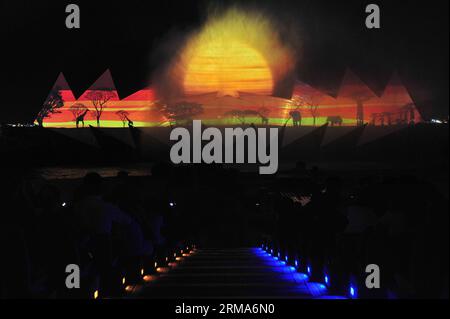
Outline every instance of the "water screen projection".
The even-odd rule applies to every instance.
[[[115,87],[112,75],[108,70],[81,96],[75,97],[62,73],[58,78],[34,123],[43,127],[80,128],[89,126],[104,127],[160,127],[185,124],[197,118],[207,125],[230,125],[319,126],[327,123],[331,126],[355,126],[366,125],[387,126],[421,122],[421,117],[410,95],[397,74],[393,74],[382,93],[377,95],[349,69],[343,77],[337,94],[330,94],[296,79],[294,74],[297,58],[293,44],[299,39],[291,40],[282,32],[283,26],[263,13],[245,11],[233,7],[224,12],[211,14],[200,29],[185,36],[184,42],[175,53],[167,67],[155,77],[147,88],[126,97],[120,97]]]

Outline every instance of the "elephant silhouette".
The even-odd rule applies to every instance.
[[[327,118],[327,122],[332,126],[333,126],[337,125],[342,126],[343,122],[343,120],[341,116],[328,116]]]
[[[294,126],[296,127],[301,126],[302,117],[300,112],[298,111],[292,111],[288,114],[292,117],[293,125]]]

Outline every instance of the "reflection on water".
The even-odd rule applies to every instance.
[[[151,164],[145,163],[140,164],[134,164],[131,166],[126,166],[128,165],[121,166],[81,167],[47,167],[38,169],[38,173],[44,178],[49,180],[60,179],[76,179],[83,178],[87,173],[92,172],[96,172],[103,177],[113,177],[117,176],[117,173],[121,171],[125,171],[129,173],[130,176],[151,176]]]

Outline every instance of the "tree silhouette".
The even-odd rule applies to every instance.
[[[377,118],[381,115],[377,113],[372,113],[371,116],[371,125],[375,126],[376,124]]]
[[[229,117],[236,118],[242,123],[240,124],[245,124],[247,116],[248,117],[254,116],[255,117],[260,116],[260,114],[258,111],[254,110],[242,110],[234,109],[229,111],[228,111],[223,115]]]
[[[245,124],[245,117],[243,113],[243,111],[235,109],[228,111],[224,113],[224,114],[225,117],[229,117],[238,119],[241,123],[241,124]]]
[[[243,110],[242,112],[245,117],[258,116],[259,116],[259,112],[255,110]]]
[[[372,96],[368,93],[362,91],[360,92],[356,92],[352,93],[349,97],[354,101],[356,102],[357,110],[356,116],[357,126],[361,126],[364,125],[364,103],[372,99]]]
[[[95,117],[97,122],[97,126],[100,127],[100,119],[108,101],[116,96],[115,92],[114,92],[110,89],[98,89],[96,90],[92,90],[87,93],[85,97],[91,101],[94,107],[95,111],[93,111],[93,113]]]
[[[48,117],[51,114],[60,113],[62,112],[58,109],[62,107],[63,107],[64,103],[59,87],[56,87],[51,90],[42,108],[38,114],[36,120],[37,121],[39,126],[42,127],[43,125],[44,118]]]
[[[125,127],[128,120],[129,112],[122,110],[120,110],[116,112],[116,115],[119,117],[123,124],[123,127]]]
[[[290,101],[290,105],[293,106],[297,107],[295,108],[297,109],[305,105],[305,101],[303,95],[294,95]]]
[[[261,118],[263,126],[264,125],[268,125],[269,122],[268,117],[270,113],[270,109],[266,107],[262,107],[258,109],[258,113]]]
[[[294,95],[292,99],[291,100],[292,105],[297,106],[296,111],[292,112],[296,117],[298,113],[294,113],[301,107],[305,107],[309,110],[311,115],[313,118],[313,124],[315,127],[316,123],[316,118],[317,118],[319,114],[318,109],[321,97],[320,94],[316,93],[309,93],[311,94],[304,93],[306,94],[298,95]]]
[[[76,126],[78,129],[79,122],[82,122],[84,128],[84,117],[88,111],[87,107],[84,104],[80,103],[74,103],[69,109],[69,110],[72,114],[75,122],[76,122]]]
[[[75,121],[77,117],[78,117],[83,113],[84,113],[86,109],[87,109],[85,105],[81,103],[74,103],[69,109],[69,110],[72,114]]]
[[[305,105],[309,110],[313,119],[313,126],[317,125],[316,124],[316,118],[317,118],[319,114],[318,109],[320,100],[320,96],[319,96],[315,94],[310,94],[312,95],[305,95],[304,97],[304,101]]]
[[[387,118],[387,125],[390,126],[392,125],[392,115],[394,115],[390,112],[383,112],[382,114],[383,118],[385,117]],[[383,120],[383,124],[384,122],[384,118]]]
[[[203,106],[200,104],[191,102],[181,101],[183,102],[165,104],[161,103],[156,104],[156,105],[167,119],[172,123],[178,124],[192,120],[196,116],[200,115],[203,111]]]
[[[408,103],[404,105],[403,105],[400,112],[401,112],[401,116],[403,119],[403,121],[405,124],[410,123],[414,123],[415,119],[415,104],[413,103]]]

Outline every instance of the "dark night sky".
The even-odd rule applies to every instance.
[[[87,1],[9,0],[0,2],[1,66],[0,70],[1,92],[0,122],[32,121],[61,70],[77,96],[89,87],[104,70],[110,68],[121,97],[126,96],[146,86],[151,72],[162,61],[151,59],[162,40],[170,34],[191,30],[201,24],[210,1],[151,0],[103,1]],[[302,40],[301,58],[297,67],[299,78],[313,85],[332,90],[339,86],[345,68],[349,66],[376,91],[382,90],[394,70],[398,70],[402,79],[425,116],[448,116],[448,55],[448,0],[413,1],[311,0],[299,0],[253,1],[249,0],[233,2],[252,3],[269,11],[282,21],[293,22]],[[368,3],[377,3],[381,6],[382,30],[369,30],[364,27],[365,14],[364,9]],[[81,10],[81,30],[67,30],[64,23],[66,17],[65,6],[70,3],[80,4]],[[221,1],[222,5],[233,1]]]

